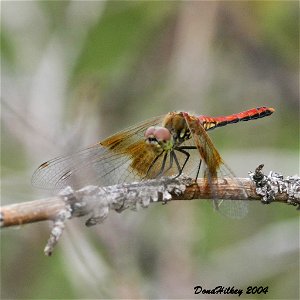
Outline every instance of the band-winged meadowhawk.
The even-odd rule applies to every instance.
[[[121,183],[157,178],[163,176],[178,176],[183,174],[196,178],[200,176],[213,180],[222,177],[235,177],[225,164],[217,150],[214,146],[206,131],[229,124],[261,118],[273,114],[274,108],[260,107],[227,116],[211,117],[202,115],[197,116],[184,112],[172,112],[165,115],[150,119],[113,135],[102,141],[95,144],[90,147],[70,155],[56,158],[48,161],[40,165],[33,175],[32,182],[34,186],[49,189],[61,189],[68,185],[74,188],[78,188],[88,185],[106,186]],[[225,201],[221,206],[235,205],[234,211],[237,216],[243,215],[247,210],[245,201]],[[216,200],[217,208],[221,202]]]

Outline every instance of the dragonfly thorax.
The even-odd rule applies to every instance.
[[[167,114],[163,122],[163,127],[165,127],[171,134],[173,138],[174,144],[177,146],[181,144],[185,141],[191,138],[191,134],[184,117],[182,112],[172,112]]]

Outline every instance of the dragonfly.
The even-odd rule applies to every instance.
[[[210,181],[228,177],[235,179],[233,172],[227,166],[206,132],[229,124],[261,118],[271,115],[275,109],[263,106],[227,116],[212,117],[204,115],[196,115],[185,112],[171,112],[142,122],[117,133],[87,148],[72,154],[56,158],[43,163],[37,168],[32,177],[32,184],[37,187],[53,190],[59,190],[67,186],[74,188],[80,188],[86,185],[92,185],[105,186],[136,181],[159,178],[163,176],[177,177],[183,174],[196,179],[201,177],[206,178]],[[224,206],[224,214],[234,217],[244,216],[247,212],[247,201],[230,201],[214,200],[215,208],[219,209]],[[232,215],[233,210],[235,215]]]

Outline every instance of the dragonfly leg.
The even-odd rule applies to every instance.
[[[179,163],[176,155],[175,152],[173,152],[174,158],[175,161],[178,169],[178,175],[175,177],[179,177],[182,173],[184,168],[190,157],[190,153],[182,149],[195,149],[195,148],[191,146],[192,147],[185,146],[187,147],[180,147],[174,148],[178,151],[186,155],[186,158],[182,166],[181,167]]]
[[[179,165],[178,160],[174,151],[174,156],[176,162],[177,159],[176,165],[177,163],[178,170],[179,172],[177,176],[175,177],[179,177],[182,173],[184,168],[190,157],[190,153],[183,150],[194,150],[198,148],[195,146],[179,146],[181,147],[177,147],[174,149],[186,155],[186,158],[181,168]]]
[[[159,158],[165,151],[163,151],[158,155],[157,155],[153,161],[152,161],[150,166],[149,166],[146,174],[144,178],[148,178],[149,173],[151,169],[154,165],[155,163]],[[163,164],[165,163],[165,159],[164,157]],[[164,166],[163,167],[164,169]]]
[[[172,166],[173,162],[173,158],[174,157],[170,156],[170,166],[165,170],[164,171],[165,167],[166,161],[167,160],[168,152],[165,152],[165,154],[163,158],[162,166],[161,166],[160,170],[155,177],[155,178],[159,178],[162,174],[167,172]]]
[[[165,168],[168,155],[168,151],[167,153],[166,151],[162,162],[161,167],[159,171],[155,177],[153,178],[157,178],[161,177],[162,173],[163,174]]]
[[[174,158],[178,171],[178,173],[175,177],[175,178],[179,177],[182,173],[183,167],[182,168],[179,163],[176,155],[174,151],[173,150],[172,154]],[[189,157],[189,153],[186,159],[186,162]],[[184,165],[183,166],[186,164],[184,162]]]
[[[172,167],[173,165],[174,153],[172,150],[170,153],[170,158],[169,167],[165,170],[163,171],[163,168],[160,173],[161,173],[163,172],[164,174],[168,172]],[[160,175],[162,174],[158,174]]]
[[[197,181],[199,174],[201,166],[202,160],[203,159],[200,159],[197,172],[196,174],[195,181]]]

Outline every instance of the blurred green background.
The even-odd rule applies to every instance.
[[[299,28],[299,1],[208,2],[154,1],[2,1],[1,6],[1,137],[2,205],[49,196],[47,192],[34,189],[30,184],[31,174],[41,162],[62,154],[76,151],[128,126],[153,116],[176,110],[184,110],[207,115],[225,115],[263,105],[273,107],[277,110],[271,117],[218,129],[210,135],[222,156],[238,176],[244,177],[260,163],[264,163],[266,173],[271,170],[282,172],[285,176],[299,173]],[[138,212],[126,211],[120,215],[112,213],[104,223],[93,228],[85,228],[83,219],[73,220],[67,223],[67,228],[52,257],[47,259],[42,253],[49,234],[49,224],[39,223],[1,231],[1,299],[129,298],[208,298],[204,295],[194,295],[194,286],[200,285],[207,289],[222,285],[245,289],[249,286],[269,286],[268,294],[242,296],[251,299],[299,299],[299,216],[294,208],[278,204],[264,206],[259,203],[251,203],[249,215],[240,221],[228,219],[214,212],[209,201],[193,201],[186,203],[178,201],[164,206],[156,204]],[[212,298],[227,298],[221,295]]]

